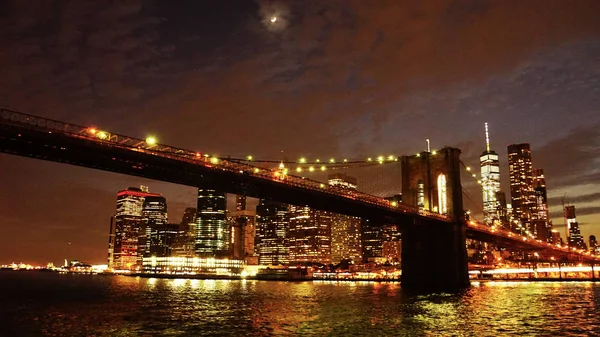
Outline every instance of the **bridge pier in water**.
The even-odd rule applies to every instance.
[[[448,216],[451,221],[446,221],[423,217],[413,218],[413,223],[402,225],[402,286],[406,288],[442,288],[465,287],[469,285],[468,264],[466,246],[466,223],[464,217],[460,171],[459,149],[446,147],[436,152],[425,152],[412,156],[402,157],[402,187],[403,203]]]

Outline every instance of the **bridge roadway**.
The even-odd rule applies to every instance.
[[[200,186],[258,198],[269,198],[284,203],[308,206],[317,209],[370,219],[375,223],[396,224],[401,227],[418,224],[422,221],[437,223],[441,226],[453,221],[447,217],[433,212],[421,210],[361,192],[328,185],[318,181],[292,175],[281,169],[268,169],[186,150],[92,128],[66,123],[8,110],[0,109],[0,152],[141,177],[195,187]],[[543,251],[554,256],[576,256],[583,261],[597,260],[588,254],[541,242],[500,229],[469,221],[466,229],[468,238],[529,250]]]

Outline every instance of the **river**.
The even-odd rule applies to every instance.
[[[404,291],[398,283],[350,282],[299,282],[157,279],[121,276],[82,275],[30,272],[0,272],[0,336],[326,336],[579,336],[600,335],[600,283],[582,282],[496,282],[474,283],[472,287],[459,293],[412,294]]]

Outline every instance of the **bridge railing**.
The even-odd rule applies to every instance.
[[[525,244],[545,250],[557,251],[566,254],[576,254],[584,256],[587,258],[600,260],[600,257],[594,257],[590,252],[572,247],[547,242],[531,237],[524,236],[513,232],[504,228],[495,225],[491,226],[470,220],[468,223],[469,228],[476,231],[488,233],[496,236],[500,236],[515,241],[521,241]]]
[[[417,214],[427,217],[448,221],[448,216],[420,209],[354,190],[330,185],[303,177],[288,175],[285,170],[277,169],[267,169],[236,161],[229,161],[225,158],[211,156],[197,152],[156,143],[153,139],[141,139],[113,133],[92,127],[81,126],[4,109],[0,109],[0,118],[3,123],[49,133],[59,133],[66,136],[84,139],[107,146],[120,148],[187,162],[216,170],[223,170],[239,174],[245,174],[298,187],[322,192],[375,205],[398,212]]]

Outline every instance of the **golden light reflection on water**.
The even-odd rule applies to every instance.
[[[535,336],[577,335],[586,336],[600,330],[597,314],[600,310],[600,284],[588,282],[572,283],[512,282],[500,281],[476,283],[469,289],[455,293],[434,293],[417,295],[406,291],[397,283],[353,282],[286,282],[165,279],[125,277],[60,276],[50,275],[46,278],[56,277],[56,281],[32,282],[32,292],[20,292],[16,297],[4,296],[2,309],[9,316],[18,317],[24,329],[39,329],[29,335],[95,335],[99,336],[152,335],[161,330],[163,334],[196,336],[200,335],[263,336],[268,335],[301,336],[497,336],[512,335]],[[9,285],[0,277],[0,284],[6,289],[29,289],[22,281]],[[22,308],[23,297],[30,303],[50,303],[46,308],[41,305]]]

